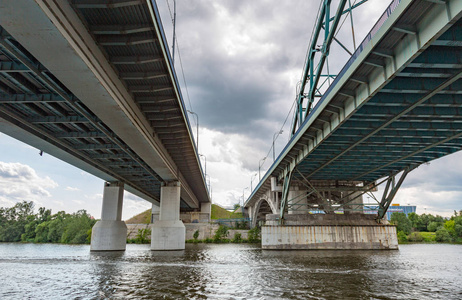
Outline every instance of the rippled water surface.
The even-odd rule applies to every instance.
[[[0,299],[217,299],[462,299],[462,245],[401,245],[398,251],[265,251],[255,246],[242,244],[202,245],[186,244],[186,251],[168,252],[151,252],[148,245],[127,245],[127,251],[118,253],[89,253],[89,246],[18,244],[0,244]]]

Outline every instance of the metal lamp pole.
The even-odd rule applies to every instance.
[[[258,172],[259,176],[259,181],[261,181],[261,177],[260,173],[262,164],[266,159],[268,157],[265,157],[259,161],[259,174]]]
[[[255,173],[255,174],[251,176],[251,180],[250,184],[251,192],[253,191],[252,184],[254,178],[256,177],[257,173]]]
[[[205,161],[205,170],[204,171],[206,175],[207,173],[207,163],[206,156],[202,154],[199,154],[200,157],[204,157]]]
[[[248,190],[248,187],[245,187],[243,190],[243,197],[242,195],[243,199],[243,202],[241,208],[242,214],[243,212],[243,208],[245,200],[245,196],[244,193],[247,188]]]
[[[187,112],[195,116],[196,118],[196,149],[198,153],[199,151],[198,145],[199,141],[199,119],[198,115],[194,112],[189,110],[187,110]]]
[[[282,128],[280,131],[276,132],[273,136],[273,141],[272,145],[273,151],[273,163],[275,160],[275,147],[274,142],[275,144],[275,138],[276,140],[277,136],[283,133],[283,132]]]
[[[207,176],[209,180],[208,179],[209,193],[210,195],[211,185],[210,177],[207,173],[205,176],[206,176],[206,182],[207,180]],[[206,183],[207,185],[207,182]]]

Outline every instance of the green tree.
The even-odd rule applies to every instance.
[[[408,216],[407,216],[411,223],[411,225],[414,231],[421,231],[426,230],[426,226],[424,227],[422,223],[422,221],[419,215],[413,212],[411,213],[409,213]]]
[[[441,228],[437,230],[435,236],[435,240],[438,242],[443,242],[448,243],[446,242],[451,242],[451,236],[449,232],[445,228]]]
[[[46,221],[48,222],[43,222],[37,225],[35,229],[35,235],[34,242],[39,243],[44,243],[51,242],[51,240],[49,240],[49,227],[51,223],[51,221]]]
[[[199,230],[196,230],[193,235],[193,238],[196,242],[198,238],[200,233]]]
[[[251,243],[257,243],[261,241],[261,230],[259,226],[253,228],[248,231],[248,241]]]
[[[412,226],[411,222],[404,213],[400,212],[394,212],[392,215],[390,220],[392,224],[396,225],[397,229],[398,232],[402,230],[405,234],[409,234],[411,232]]]
[[[223,241],[228,235],[229,234],[228,227],[224,225],[220,225],[215,234],[213,238],[213,239],[215,243],[219,243]]]
[[[444,223],[444,227],[452,237],[454,237],[456,236],[455,229],[455,221],[453,220],[449,220]]]
[[[56,214],[52,216],[52,220],[47,224],[48,230],[47,240],[50,242],[55,243],[60,243],[63,234],[65,229],[65,219],[71,216],[67,214],[63,211],[61,211]]]
[[[232,243],[241,243],[243,241],[241,233],[236,232],[232,240]]]
[[[397,234],[398,242],[401,243],[406,243],[408,240],[408,235],[402,231],[398,231]]]
[[[148,236],[151,234],[151,230],[148,228],[144,228],[146,229],[138,229],[138,232],[136,236],[135,237],[135,243],[140,244],[144,244],[149,242]]]
[[[65,219],[64,231],[61,238],[61,243],[79,244],[83,244],[87,243],[88,230],[92,228],[92,227],[96,222],[95,220],[91,219],[91,215],[87,214],[86,210],[80,210]]]
[[[24,228],[24,232],[21,236],[21,241],[26,242],[33,242],[35,238],[36,232],[36,226],[40,224],[39,221],[34,219],[27,224],[26,224]]]
[[[428,231],[431,232],[435,232],[439,229],[438,228],[443,226],[444,225],[438,222],[430,222],[427,228]]]
[[[33,212],[34,205],[32,201],[28,202],[26,201],[16,203],[13,207],[9,208],[3,208],[0,212],[0,221],[1,219],[0,228],[0,241],[5,242],[16,242],[21,241],[21,237],[25,232],[25,226],[36,218]]]

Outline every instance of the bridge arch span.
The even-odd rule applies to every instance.
[[[269,214],[275,214],[277,213],[277,209],[275,205],[271,199],[267,199],[266,195],[264,196],[258,200],[254,207],[255,208],[253,211],[251,222],[252,222],[252,228],[256,226],[262,221],[264,222],[266,219],[266,215]]]

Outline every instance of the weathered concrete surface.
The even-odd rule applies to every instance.
[[[151,250],[185,250],[185,227],[183,223],[180,219],[180,194],[181,190],[179,182],[173,182],[161,187],[161,195],[159,219],[152,225],[151,234]]]
[[[126,245],[127,227],[124,221],[121,221],[123,201],[124,184],[120,182],[111,182],[113,183],[105,182],[104,187],[101,220],[94,225],[92,229],[91,243],[90,250],[93,251],[122,251],[126,249]]]
[[[199,230],[199,235],[198,239],[203,240],[207,238],[213,238],[219,226],[218,224],[202,223],[204,224],[191,223],[185,224],[186,230],[186,240],[193,239],[193,235],[196,230]],[[248,230],[243,230],[229,229],[227,239],[233,239],[236,233],[240,233],[242,239],[248,239]]]
[[[213,238],[217,229],[219,228],[219,224],[201,223],[184,223],[186,230],[185,240],[189,240],[193,239],[193,236],[196,230],[199,230],[199,235],[198,239],[203,240],[207,238]],[[127,239],[134,239],[139,229],[151,229],[152,224],[127,224]],[[236,232],[241,234],[241,238],[246,239],[248,238],[248,230],[238,230],[230,229],[229,233],[227,238],[233,239]],[[146,238],[150,239],[150,235]]]
[[[398,244],[396,230],[396,226],[386,225],[369,225],[363,226],[355,225],[324,225],[320,226],[312,225],[289,226],[285,225],[283,226],[262,226],[262,248],[265,249],[363,249],[398,249]]]
[[[92,231],[90,251],[123,251],[126,249],[126,245],[127,227],[124,221],[108,220],[100,220],[93,226]]]
[[[290,226],[291,225],[295,226],[300,225],[357,225],[361,226],[366,225],[373,226],[380,225],[387,225],[388,222],[385,220],[381,220],[379,225],[376,220],[376,215],[368,214],[351,214],[349,215],[341,214],[287,214],[284,217],[284,225]],[[272,226],[279,225],[279,215],[275,214],[267,214],[266,217],[266,221],[265,225]]]
[[[180,218],[183,222],[184,223],[208,223],[210,220],[210,215],[209,213],[197,212],[184,212],[180,213]]]
[[[151,242],[151,250],[185,250],[185,227],[181,220],[160,220],[152,225]]]

